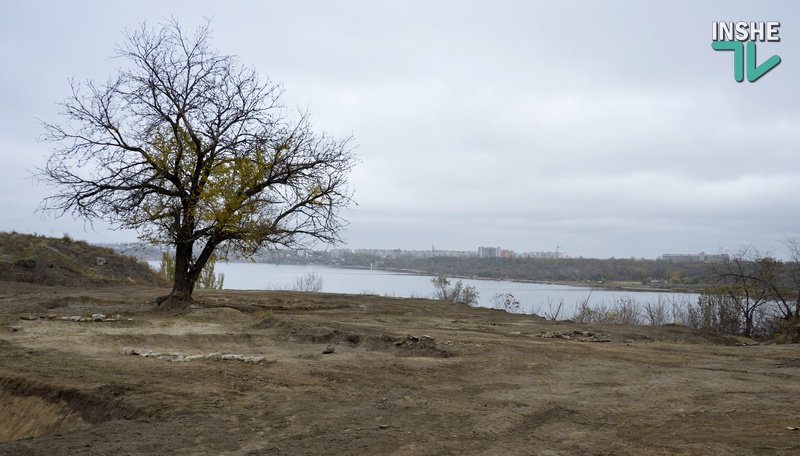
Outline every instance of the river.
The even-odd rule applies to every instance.
[[[298,278],[313,273],[323,278],[323,292],[358,294],[371,294],[398,297],[429,297],[433,294],[432,276],[376,270],[340,268],[316,265],[279,265],[263,263],[235,262],[228,263],[220,262],[215,265],[215,272],[224,274],[223,288],[245,290],[291,290]],[[602,288],[581,287],[564,285],[476,279],[451,279],[451,283],[461,280],[465,285],[474,286],[479,294],[479,306],[494,307],[492,299],[496,294],[510,293],[519,301],[523,312],[541,315],[552,314],[562,302],[561,318],[568,318],[573,315],[578,304],[586,299],[593,306],[610,306],[621,299],[633,299],[640,304],[659,301],[696,302],[697,294],[607,290]],[[160,262],[150,261],[157,270]]]

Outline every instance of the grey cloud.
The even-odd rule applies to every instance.
[[[575,256],[654,256],[667,252],[692,252],[751,242],[767,249],[798,230],[796,183],[800,161],[794,149],[800,138],[797,81],[800,70],[800,34],[794,29],[799,9],[792,4],[670,2],[659,4],[636,2],[361,2],[145,2],[111,4],[98,1],[40,9],[25,2],[10,2],[0,30],[0,48],[14,65],[0,76],[4,104],[0,110],[0,150],[4,155],[0,192],[21,197],[0,200],[1,229],[27,230],[38,226],[91,239],[133,237],[132,233],[110,232],[100,223],[93,232],[68,219],[42,220],[32,213],[47,189],[21,186],[17,178],[42,163],[50,145],[37,143],[38,118],[57,120],[55,103],[68,95],[68,77],[104,81],[120,62],[108,59],[124,30],[137,27],[144,18],[154,24],[174,14],[189,29],[211,16],[215,46],[284,86],[287,107],[309,109],[316,127],[338,136],[353,134],[363,163],[351,175],[359,205],[347,211],[349,245],[354,248],[473,249],[480,245],[499,245],[521,251],[554,249],[558,242]],[[784,63],[755,84],[732,82],[732,57],[710,48],[710,21],[727,19],[782,20],[781,43],[758,48],[761,54],[780,53]]]

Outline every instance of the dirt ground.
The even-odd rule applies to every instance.
[[[153,300],[167,290],[147,287],[123,287],[79,290],[0,282],[0,455],[303,455],[336,454],[369,455],[731,455],[800,454],[800,347],[796,345],[739,346],[677,326],[637,327],[574,324],[426,300],[354,295],[235,291],[197,292],[198,306],[181,316],[152,313]]]

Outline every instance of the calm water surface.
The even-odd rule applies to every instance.
[[[409,274],[376,270],[348,269],[314,265],[278,265],[262,263],[216,263],[215,272],[225,274],[224,289],[257,290],[291,290],[297,278],[313,272],[323,278],[323,292],[358,294],[372,294],[399,297],[430,297],[434,291],[431,282],[432,276]],[[559,285],[490,280],[461,279],[465,285],[473,285],[480,294],[479,305],[493,308],[492,297],[501,293],[512,293],[528,314],[534,312],[542,316],[563,301],[562,319],[572,315],[577,303],[589,299],[590,305],[610,305],[616,300],[623,298],[634,298],[638,304],[660,300],[684,300],[696,301],[696,294],[616,291]],[[160,262],[150,262],[157,269]],[[459,279],[450,279],[454,282]]]

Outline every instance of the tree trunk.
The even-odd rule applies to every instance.
[[[175,271],[173,289],[170,295],[174,298],[185,300],[191,300],[196,278],[193,279],[191,272],[192,266],[192,257],[193,243],[189,242],[180,242],[176,244]]]
[[[744,316],[745,318],[745,325],[743,333],[743,336],[749,338],[751,337],[753,326],[753,311],[749,311],[751,312],[746,312]]]
[[[796,303],[796,305],[794,318],[796,319],[800,319],[800,295],[799,293]]]
[[[193,274],[192,265],[192,251],[193,247],[192,242],[179,242],[176,244],[175,257],[175,266],[173,288],[169,295],[159,298],[157,301],[159,309],[168,310],[176,310],[185,309],[193,299],[192,295],[199,273]]]

